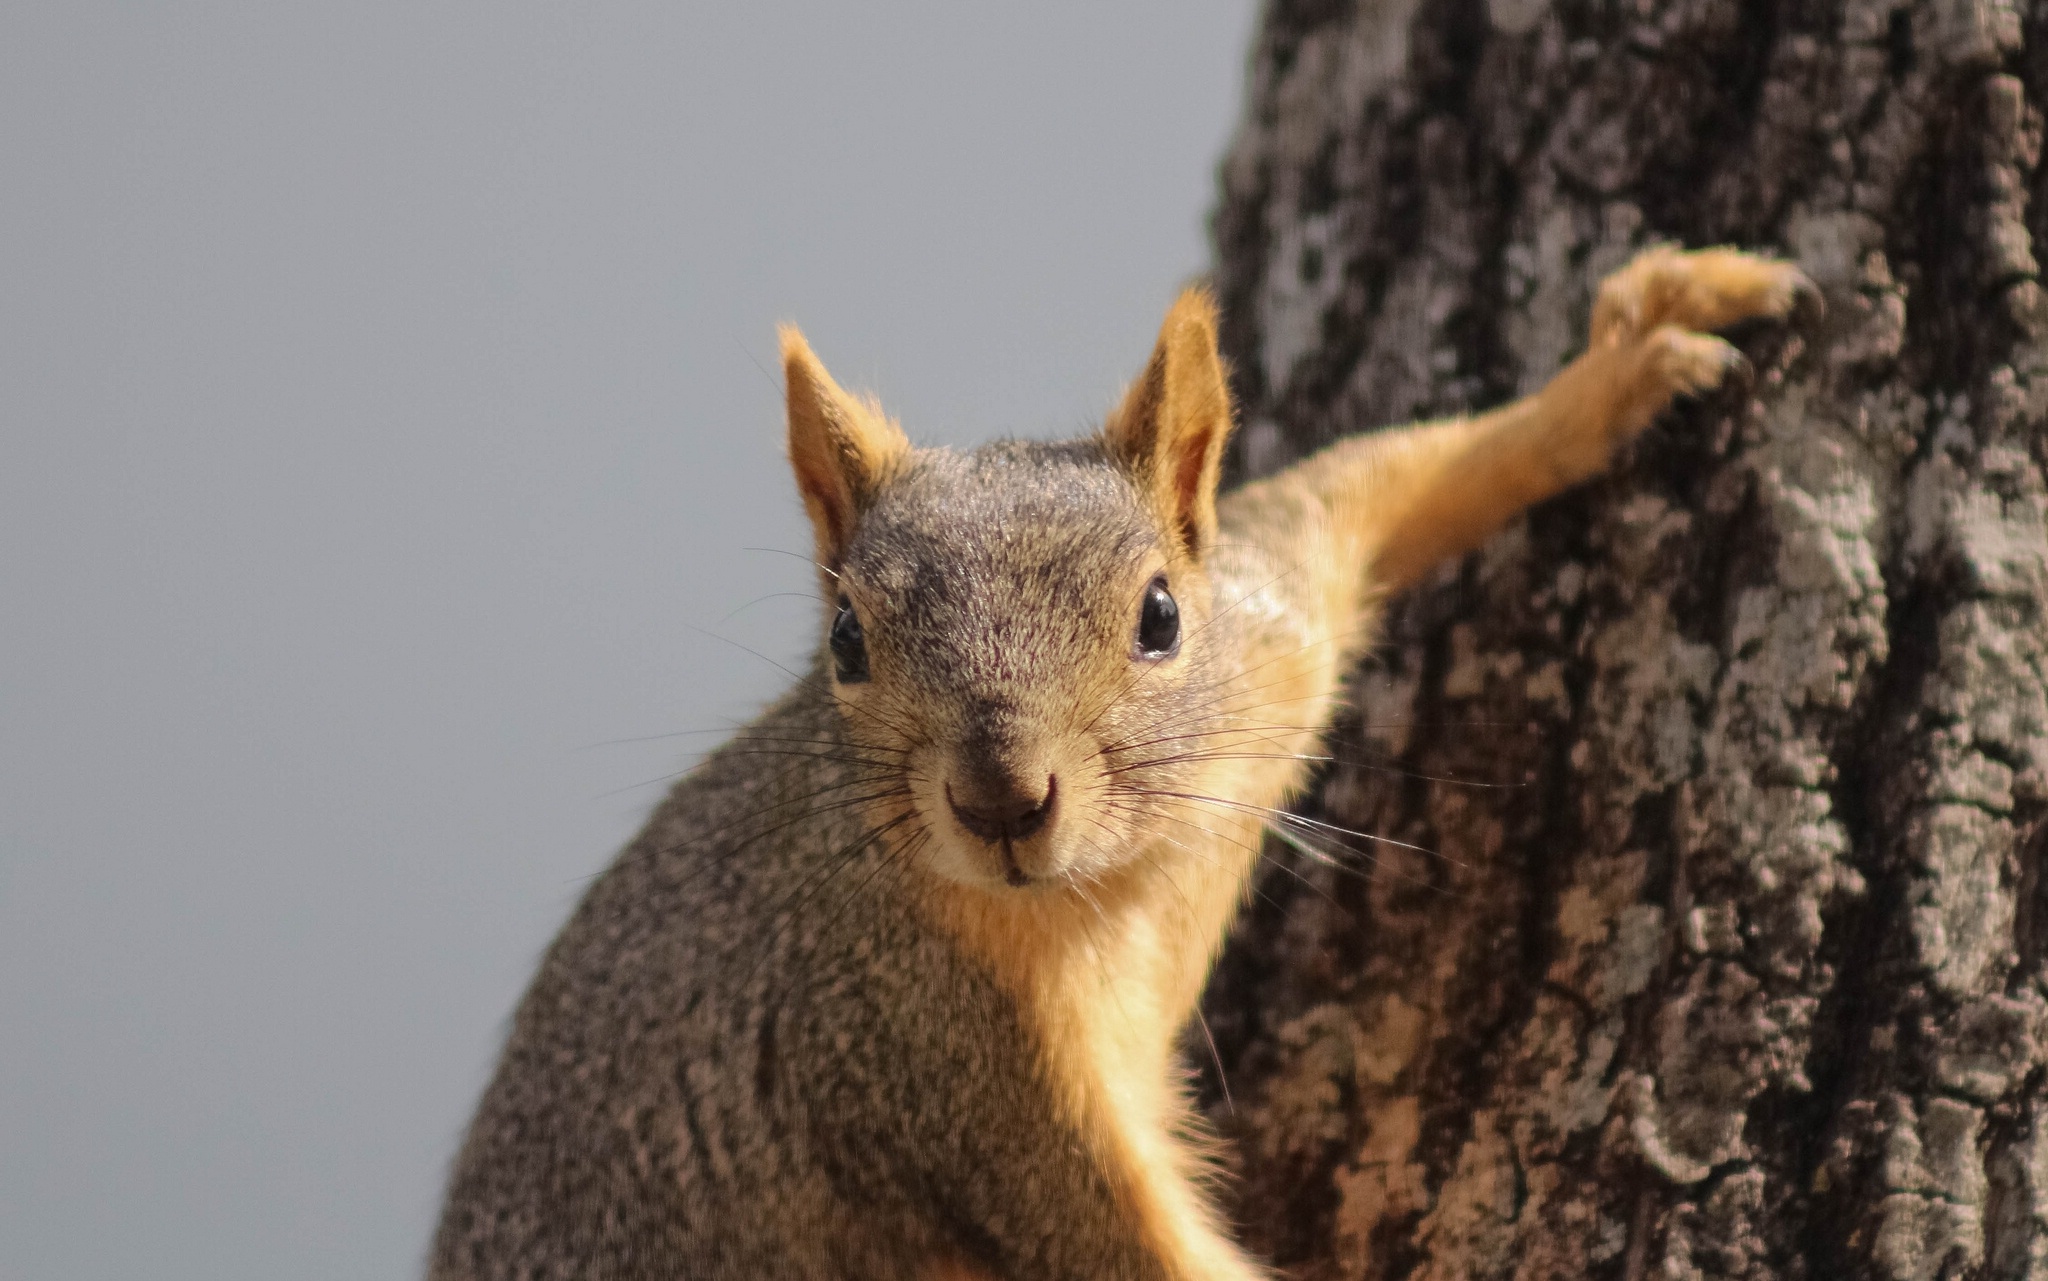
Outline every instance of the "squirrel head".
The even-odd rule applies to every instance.
[[[781,330],[790,461],[814,534],[824,602],[822,672],[842,713],[873,821],[896,851],[946,879],[1001,894],[1099,880],[1172,833],[1170,796],[1196,786],[1204,733],[1213,729],[1227,656],[1209,626],[1216,607],[1205,567],[1217,537],[1216,486],[1232,413],[1210,297],[1190,289],[1170,309],[1149,362],[1097,436],[1055,443],[1001,441],[967,453],[914,447],[872,399],[849,395],[834,382],[794,327]]]

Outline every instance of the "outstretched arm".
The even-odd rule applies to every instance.
[[[1741,359],[1733,346],[1705,332],[1758,316],[1783,317],[1810,286],[1794,266],[1728,249],[1683,252],[1663,247],[1645,252],[1601,284],[1586,349],[1537,393],[1482,416],[1380,433],[1336,446],[1302,465],[1302,479],[1328,507],[1338,530],[1362,556],[1368,579],[1389,591],[1411,585],[1445,559],[1471,549],[1525,508],[1603,470],[1618,447],[1639,433],[1676,397],[1713,388]]]
[[[1275,576],[1267,591],[1284,601],[1285,625],[1254,626],[1246,667],[1297,689],[1306,723],[1319,723],[1318,688],[1326,699],[1365,641],[1371,608],[1387,593],[1412,584],[1442,561],[1471,549],[1525,508],[1603,470],[1616,449],[1644,429],[1677,396],[1712,388],[1741,358],[1731,345],[1705,332],[1756,317],[1784,317],[1814,286],[1792,265],[1725,248],[1688,252],[1659,247],[1645,252],[1603,282],[1596,299],[1587,349],[1534,394],[1484,415],[1379,432],[1338,443],[1287,470],[1228,495],[1221,507],[1222,546],[1240,549],[1223,576],[1256,593],[1261,573]]]

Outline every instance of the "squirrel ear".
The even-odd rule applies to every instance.
[[[1103,428],[1106,449],[1153,505],[1156,513],[1180,538],[1187,552],[1198,560],[1205,556],[1214,540],[1216,525],[1215,499],[1223,448],[1232,427],[1232,410],[1224,366],[1217,347],[1215,303],[1205,289],[1191,288],[1182,292],[1169,310],[1148,364]]]
[[[855,397],[842,390],[814,355],[798,328],[785,324],[778,329],[786,384],[788,451],[800,495],[812,523],[821,567],[837,568],[847,548],[859,519],[884,481],[911,449],[906,437],[872,400]]]

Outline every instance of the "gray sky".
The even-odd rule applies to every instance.
[[[1250,0],[966,6],[957,3],[149,5],[17,0],[0,15],[0,943],[0,1278],[374,1278],[416,1273],[446,1164],[536,954],[660,788],[717,736],[590,745],[730,725],[777,692],[811,628],[804,564],[805,530],[780,457],[772,323],[795,318],[843,382],[878,389],[916,438],[954,442],[1085,428],[1138,366],[1173,288],[1207,261],[1203,221],[1240,93]]]

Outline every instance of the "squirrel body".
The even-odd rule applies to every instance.
[[[1210,1163],[1176,1049],[1255,869],[1265,823],[1303,784],[1383,600],[1541,499],[1594,474],[1675,397],[1715,386],[1740,357],[1706,330],[1787,312],[1813,289],[1792,266],[1735,251],[1649,250],[1601,285],[1587,349],[1537,393],[1487,414],[1360,436],[1218,498],[1217,481],[1232,414],[1210,301],[1196,290],[1174,303],[1147,367],[1095,438],[1055,443],[1001,442],[967,454],[913,449],[877,406],[841,391],[793,329],[784,331],[791,461],[815,536],[824,607],[818,660],[796,688],[683,780],[588,894],[543,960],[456,1164],[430,1265],[432,1278],[975,1278],[1244,1281],[1268,1275],[1233,1243],[1207,1191]]]

